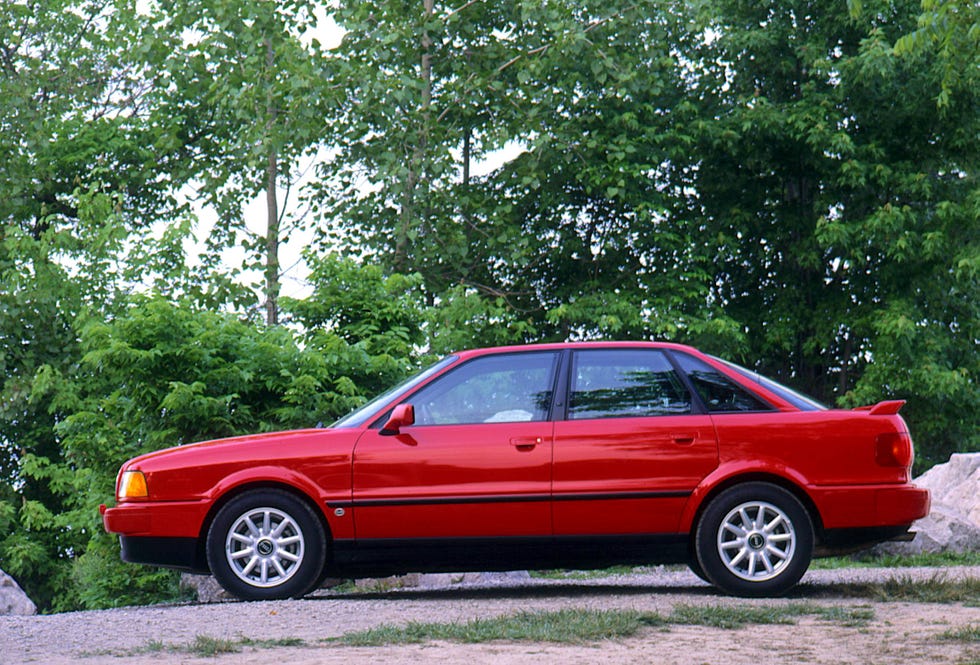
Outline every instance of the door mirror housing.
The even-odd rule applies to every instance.
[[[385,436],[390,436],[399,434],[401,428],[413,425],[415,421],[414,408],[412,404],[399,404],[393,409],[391,414],[382,427],[379,433]]]

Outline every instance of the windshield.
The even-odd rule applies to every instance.
[[[337,428],[351,428],[360,426],[372,420],[395,396],[409,391],[456,360],[457,356],[448,356],[407,379],[394,387],[373,399],[358,409],[333,423],[330,427]]]
[[[813,398],[792,389],[758,373],[725,360],[712,356],[712,358],[719,361],[748,379],[761,385],[771,392],[776,394],[802,411],[811,411],[826,410],[830,408]]]

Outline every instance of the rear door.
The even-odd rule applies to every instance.
[[[708,414],[698,413],[694,401],[664,352],[658,349],[617,347],[573,351],[569,371],[567,416],[555,423],[553,499],[554,535],[559,536],[667,534],[677,532],[681,513],[693,489],[718,465],[718,449],[713,426]]]

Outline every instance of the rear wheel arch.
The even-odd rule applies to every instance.
[[[729,489],[738,485],[753,482],[760,482],[775,485],[793,494],[800,502],[807,511],[813,526],[815,538],[818,542],[822,539],[823,527],[822,519],[816,505],[806,491],[798,484],[782,476],[775,474],[759,472],[741,474],[729,477],[714,485],[700,498],[688,528],[692,554],[694,539],[697,527],[705,510],[716,497]]]
[[[816,529],[810,512],[796,494],[780,485],[763,481],[751,481],[732,484],[706,502],[704,511],[699,516],[693,536],[695,560],[710,582],[730,594],[749,597],[776,596],[786,594],[802,577],[808,568],[813,555],[816,538]]]

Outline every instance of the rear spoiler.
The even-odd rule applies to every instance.
[[[871,415],[894,415],[898,413],[905,404],[907,400],[886,400],[873,405],[857,407],[853,410],[858,411],[866,411]]]

